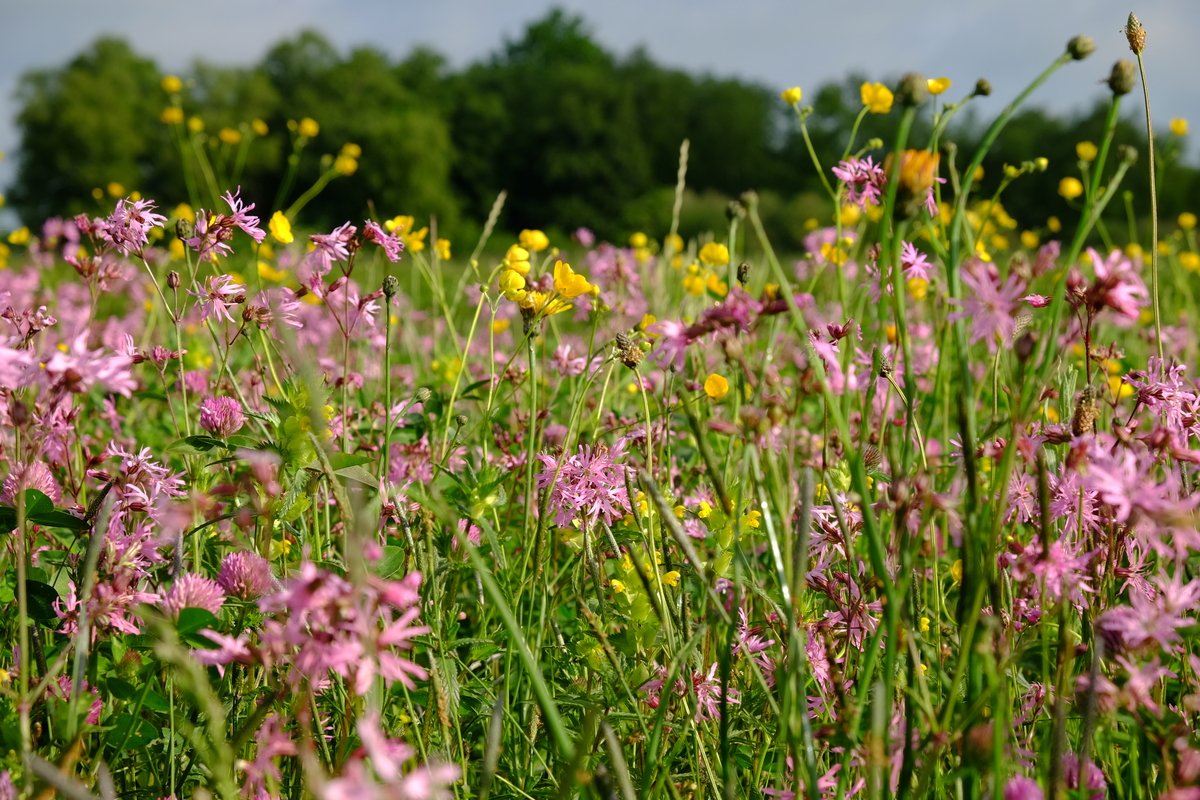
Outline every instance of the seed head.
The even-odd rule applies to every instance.
[[[915,72],[911,72],[902,77],[897,87],[896,94],[896,100],[902,105],[911,107],[921,105],[928,97],[928,83],[924,76]]]
[[[1094,40],[1090,37],[1081,35],[1075,37],[1068,42],[1067,51],[1074,60],[1083,60],[1096,50],[1096,46]]]
[[[1081,392],[1073,413],[1072,426],[1073,435],[1078,436],[1092,432],[1098,413],[1095,402],[1097,392],[1094,387],[1087,385]]]
[[[644,352],[632,339],[629,335],[623,332],[619,332],[615,337],[614,342],[617,353],[616,353],[618,360],[627,367],[634,370],[642,361],[644,357]]]
[[[975,96],[989,96],[992,92],[992,87],[989,81],[984,78],[979,78],[976,83],[973,94]]]
[[[1130,93],[1134,88],[1136,76],[1136,67],[1134,63],[1125,59],[1120,59],[1114,65],[1109,78],[1103,82],[1108,84],[1114,96],[1118,96]]]
[[[1144,50],[1146,41],[1146,32],[1142,25],[1134,13],[1131,12],[1123,32],[1125,34],[1132,52],[1139,54]]]
[[[862,449],[862,456],[865,468],[869,471],[873,470],[881,464],[882,460],[882,453],[876,446],[868,444]]]

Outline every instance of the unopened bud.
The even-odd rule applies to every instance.
[[[1129,60],[1121,59],[1114,64],[1109,78],[1105,81],[1110,87],[1114,96],[1118,96],[1130,93],[1135,86],[1136,74],[1136,65]]]
[[[173,270],[168,273],[167,282],[168,287],[172,289],[178,289],[181,284],[181,279],[179,273]]]
[[[399,289],[399,281],[395,276],[389,275],[384,280],[382,286],[382,290],[385,296],[390,299],[398,293]]]
[[[746,215],[746,208],[739,202],[735,200],[727,204],[726,215],[729,220],[738,219],[744,219]]]
[[[1073,38],[1068,42],[1067,51],[1074,60],[1083,60],[1096,50],[1096,44],[1090,36],[1081,35]]]
[[[974,96],[989,96],[992,92],[992,87],[989,81],[983,77],[977,80],[973,93]]]
[[[1118,154],[1124,162],[1131,166],[1137,162],[1138,156],[1138,152],[1136,148],[1130,145],[1121,145],[1118,149]]]
[[[432,391],[427,387],[420,387],[414,395],[416,402],[421,403],[427,402],[432,397]]]
[[[188,220],[184,218],[180,218],[176,220],[175,228],[176,234],[180,239],[184,240],[192,238],[194,234],[194,229],[192,223]]]
[[[864,466],[867,471],[871,471],[878,467],[882,461],[882,454],[880,450],[873,445],[867,444],[862,451],[862,455]]]
[[[1038,157],[1033,162],[1036,170],[1040,172],[1045,172],[1048,168],[1049,163],[1047,157]]]
[[[744,286],[746,283],[748,278],[750,267],[749,262],[742,262],[737,269],[737,281]]]
[[[1131,12],[1128,18],[1127,24],[1124,30],[1132,52],[1139,54],[1144,50],[1146,41],[1146,32],[1135,14]]]
[[[464,414],[460,414],[455,417],[455,424],[459,427],[465,427],[469,421],[467,416]]]
[[[15,427],[22,428],[29,424],[31,420],[31,415],[27,406],[19,400],[13,399],[10,406],[10,417]]]
[[[1020,362],[1026,361],[1032,354],[1035,344],[1035,340],[1031,331],[1026,331],[1016,340],[1015,351],[1017,357]]]
[[[895,98],[901,105],[911,107],[921,105],[928,97],[928,82],[924,76],[915,72],[909,72],[902,77],[896,89]]]
[[[866,150],[876,150],[880,149],[885,145],[882,139],[878,137],[873,137],[866,142],[865,147]]]

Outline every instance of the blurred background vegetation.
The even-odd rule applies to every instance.
[[[309,116],[321,126],[301,156],[298,175],[279,203],[284,209],[322,174],[321,155],[335,156],[348,141],[362,148],[356,172],[332,181],[296,220],[304,228],[329,228],[352,216],[435,215],[440,233],[467,243],[477,234],[499,190],[508,191],[501,229],[541,228],[559,236],[582,225],[615,242],[641,230],[661,237],[669,227],[680,142],[691,142],[681,234],[723,229],[727,202],[749,188],[759,191],[770,232],[786,247],[797,247],[812,219],[828,225],[833,211],[802,141],[794,112],[779,99],[780,88],[668,69],[640,50],[621,59],[596,43],[583,19],[555,10],[484,60],[456,72],[432,49],[416,49],[400,62],[371,47],[340,53],[315,31],[278,43],[258,65],[237,68],[198,63],[184,78],[182,112],[204,123],[196,138],[218,170],[232,179],[243,144],[223,128],[245,137],[245,163],[237,178],[244,196],[269,216],[287,171],[296,121]],[[180,137],[160,119],[169,103],[158,67],[118,39],[104,38],[59,68],[25,74],[19,89],[21,144],[10,200],[26,225],[35,226],[48,216],[98,212],[113,201],[93,194],[113,182],[169,206],[199,194],[185,184]],[[1006,190],[1002,201],[1023,229],[1043,230],[1050,215],[1072,225],[1078,213],[1056,192],[1061,177],[1079,174],[1075,145],[1084,139],[1099,142],[1108,100],[1101,93],[1092,112],[1067,119],[1031,109],[1014,118],[984,164],[982,196],[992,195],[1005,165],[1046,156],[1050,170],[1022,177]],[[849,75],[842,83],[806,89],[803,104],[815,107],[808,124],[825,169],[837,163],[859,109],[861,76]],[[1164,131],[1159,212],[1164,220],[1196,207],[1200,171],[1179,161],[1181,142]],[[965,164],[984,127],[1010,98],[975,99],[949,130]],[[1148,213],[1147,170],[1137,167],[1125,179],[1135,218]],[[1147,151],[1136,104],[1129,102],[1116,141]],[[898,113],[866,116],[857,141],[890,137]],[[1114,201],[1107,214],[1115,241],[1129,241],[1128,205]],[[956,85],[941,99],[954,102],[974,87]],[[266,123],[266,135],[253,134],[255,119]],[[200,205],[211,206],[210,194],[199,193]]]

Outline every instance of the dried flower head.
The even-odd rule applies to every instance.
[[[1123,31],[1128,41],[1131,51],[1139,55],[1145,49],[1146,37],[1146,31],[1135,14],[1131,12],[1128,18],[1127,23]]]

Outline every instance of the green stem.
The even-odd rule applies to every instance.
[[[1158,248],[1158,234],[1156,168],[1150,101],[1141,50],[1136,52],[1143,89],[1148,141],[1151,214],[1152,233],[1150,246],[1151,264],[1151,295],[1158,357],[1162,363],[1164,355],[1162,339],[1161,318],[1159,295]]]

